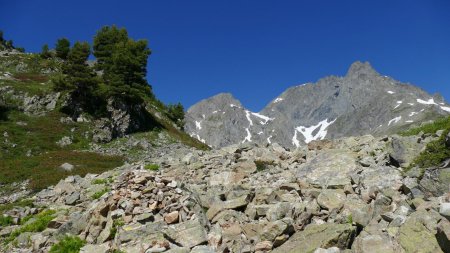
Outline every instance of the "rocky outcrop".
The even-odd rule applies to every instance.
[[[122,101],[115,99],[108,99],[107,111],[110,116],[109,118],[102,118],[95,121],[95,128],[93,132],[93,141],[99,143],[105,143],[111,141],[113,138],[122,137],[133,132],[145,130],[155,126],[155,123],[153,119],[146,110],[143,104],[128,104]]]
[[[189,134],[213,147],[221,147],[233,144],[251,142],[264,145],[276,142],[287,148],[297,147],[306,143],[326,138],[331,139],[358,135],[371,134],[377,136],[395,133],[412,125],[419,125],[424,122],[450,113],[450,108],[439,95],[433,96],[414,86],[397,81],[389,77],[380,75],[368,63],[354,62],[344,77],[331,76],[321,79],[316,83],[308,83],[290,88],[277,97],[258,113],[252,112],[246,108],[230,94],[220,94],[201,101],[188,109],[185,120],[186,124],[185,129]]]
[[[205,152],[191,149],[185,149],[155,157],[150,162],[159,164],[159,170],[146,169],[148,163],[140,162],[97,175],[89,174],[84,177],[72,176],[34,195],[34,208],[16,208],[4,214],[13,218],[13,225],[0,229],[0,236],[6,237],[20,227],[21,220],[28,215],[41,212],[46,209],[55,210],[55,215],[44,231],[21,234],[3,249],[9,252],[24,251],[46,252],[65,235],[77,236],[87,242],[81,252],[120,250],[126,252],[368,252],[446,252],[449,239],[450,193],[421,188],[420,183],[423,178],[410,173],[402,173],[402,166],[392,162],[393,142],[399,140],[397,136],[380,138],[367,135],[334,140],[290,151],[277,144],[262,147],[247,143]],[[438,136],[415,136],[419,142],[429,142]],[[439,176],[432,179],[441,184],[450,184],[449,178]]]

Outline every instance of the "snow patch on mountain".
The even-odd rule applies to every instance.
[[[250,116],[250,114],[251,112],[247,110],[245,110],[247,120],[249,121],[249,126],[253,126],[253,122]]]
[[[245,128],[246,132],[247,132],[247,136],[245,138],[242,142],[243,143],[247,142],[245,141],[251,142],[252,135],[251,134],[249,130],[249,128]]]
[[[397,117],[396,117],[392,119],[388,122],[388,126],[390,126],[392,124],[398,123],[401,119],[403,117],[399,116]]]
[[[273,103],[277,103],[285,99],[281,98],[276,98],[273,102]]]
[[[196,128],[199,130],[203,129],[202,128],[201,125],[201,121],[195,121]]]
[[[317,124],[309,127],[301,126],[295,128],[295,131],[293,139],[293,144],[297,147],[299,147],[299,142],[297,138],[297,132],[301,133],[303,135],[305,143],[308,143],[314,140],[318,140],[318,139],[322,140],[326,137],[327,133],[327,128],[336,121],[336,119],[329,122],[328,123],[328,119],[325,119]],[[313,133],[317,130],[315,134]]]
[[[252,116],[253,115],[265,121],[261,121],[259,122],[263,125],[267,124],[267,122],[272,120],[274,119],[263,115],[260,115],[262,114],[252,112]]]
[[[430,99],[426,101],[421,99],[417,99],[417,102],[421,104],[430,105],[437,105],[434,100],[435,99],[431,98]]]

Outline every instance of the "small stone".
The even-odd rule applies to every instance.
[[[255,251],[264,251],[266,252],[272,250],[273,246],[273,245],[271,241],[264,241],[257,243],[255,246]]]
[[[63,163],[60,167],[61,169],[65,171],[69,171],[69,172],[73,170],[75,167],[75,166],[69,163]]]
[[[439,213],[443,216],[450,220],[450,203],[441,203]]]
[[[80,193],[78,192],[73,192],[73,193],[66,197],[65,199],[65,203],[68,205],[72,205],[76,204],[76,203],[80,198]]]
[[[178,211],[174,211],[170,213],[169,213],[164,216],[164,219],[167,224],[170,224],[177,223],[179,218],[179,213]]]
[[[174,188],[178,187],[177,186],[177,182],[176,181],[172,181],[166,185],[169,187]]]

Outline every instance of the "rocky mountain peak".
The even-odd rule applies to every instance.
[[[355,79],[360,78],[364,76],[369,77],[374,77],[379,76],[379,73],[372,67],[370,63],[366,61],[366,62],[357,61],[352,64],[351,65],[347,73],[346,77],[351,79]]]
[[[316,83],[308,83],[290,88],[276,97],[261,111],[257,113],[247,109],[229,93],[223,93],[208,99],[203,100],[189,109],[185,119],[185,130],[193,137],[213,147],[222,147],[232,144],[251,142],[261,144],[277,143],[285,147],[296,148],[315,140],[330,139],[359,135],[372,134],[377,136],[394,133],[450,113],[450,106],[437,96],[435,97],[415,86],[397,81],[389,77],[380,75],[368,62],[357,61],[351,65],[345,77],[331,76],[319,79]]]

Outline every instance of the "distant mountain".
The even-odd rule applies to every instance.
[[[237,100],[231,94],[223,93],[201,101],[188,109],[185,119],[185,128],[188,134],[213,147],[221,147],[238,143],[252,142],[263,144],[276,142],[286,147],[297,147],[313,140],[369,134],[376,135],[381,135],[394,133],[409,127],[450,113],[450,106],[446,104],[440,95],[431,95],[416,86],[399,82],[387,76],[383,76],[376,72],[369,63],[355,62],[350,67],[347,74],[343,77],[331,76],[321,79],[316,83],[308,83],[289,88],[271,102],[259,113],[249,111]]]

